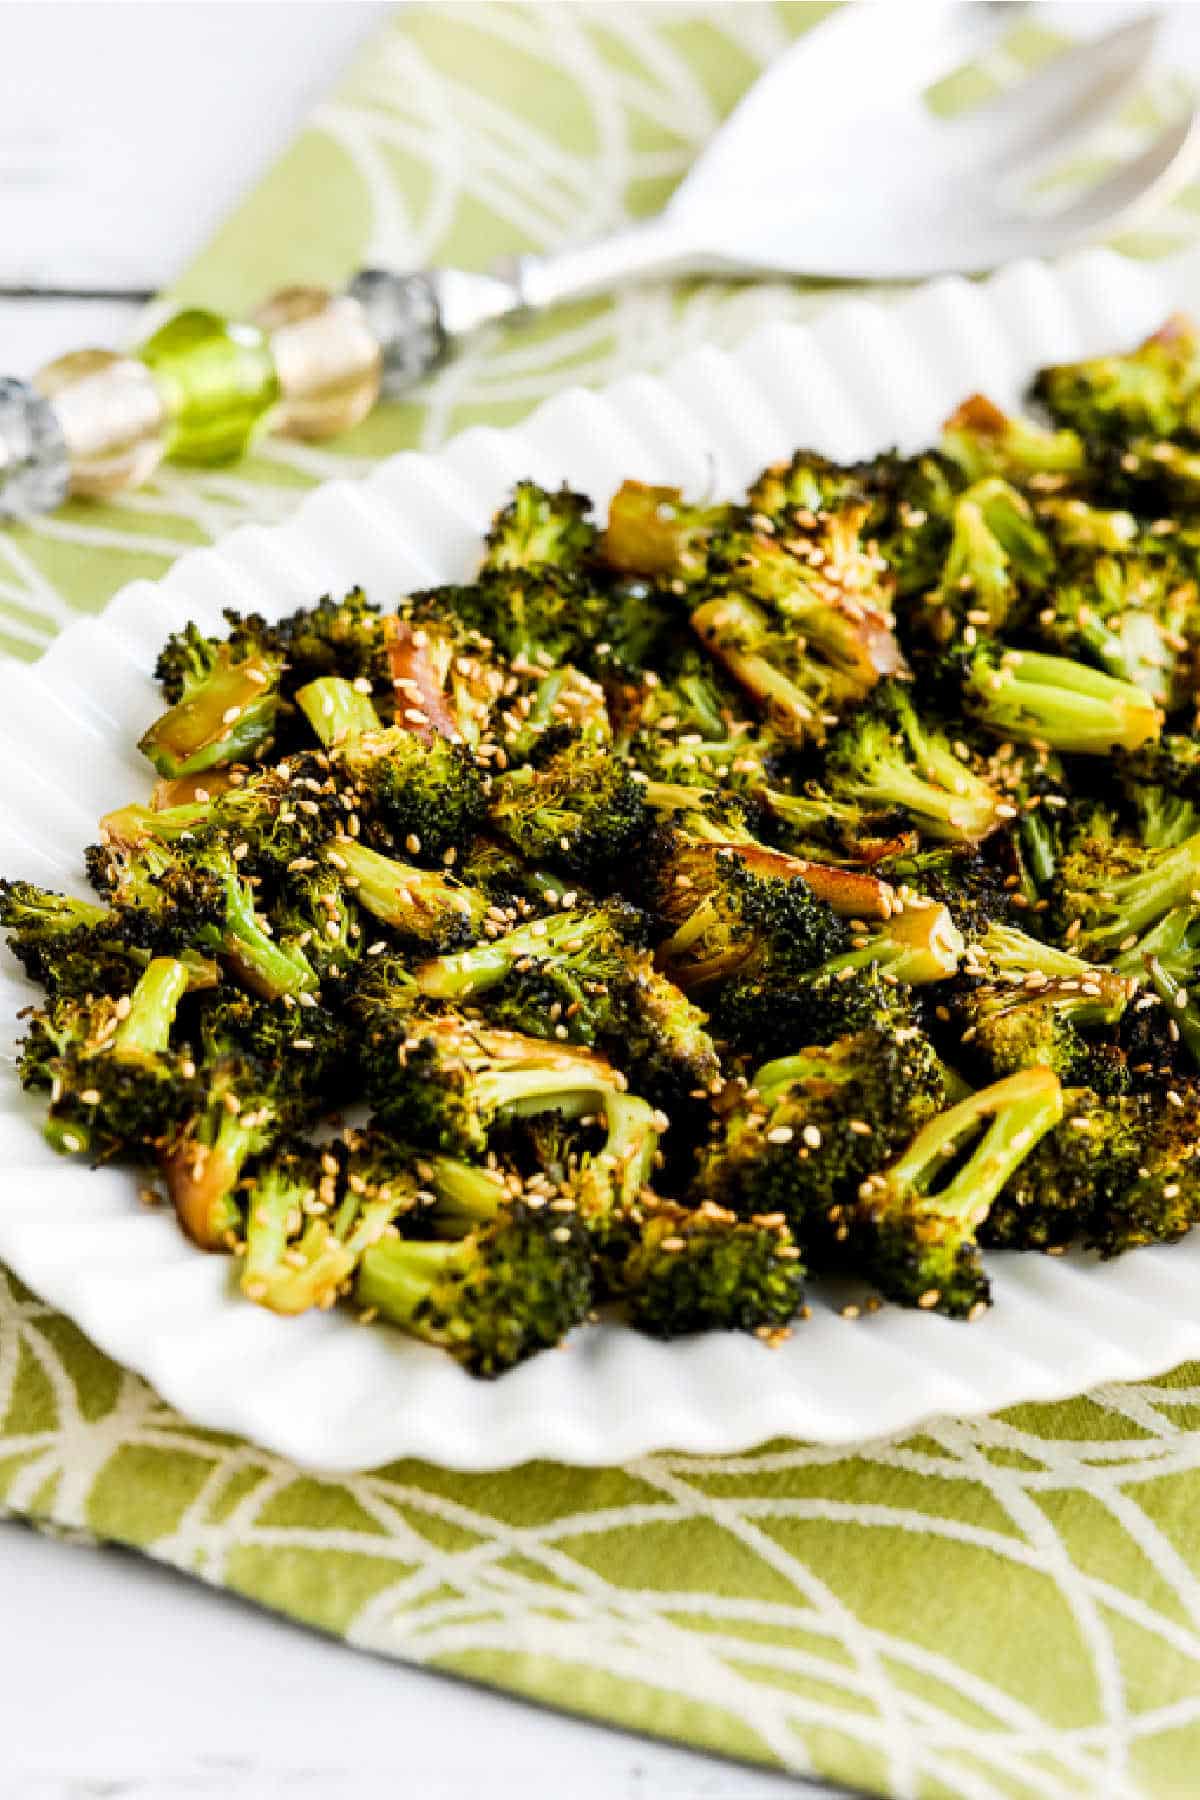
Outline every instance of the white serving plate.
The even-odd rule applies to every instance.
[[[731,1453],[779,1435],[839,1444],[909,1429],[933,1415],[980,1413],[1022,1401],[1061,1398],[1108,1380],[1145,1378],[1200,1352],[1200,1237],[1100,1265],[1083,1258],[993,1255],[995,1308],[972,1326],[890,1307],[851,1324],[817,1291],[812,1317],[778,1350],[726,1333],[661,1345],[614,1326],[592,1327],[492,1384],[471,1380],[446,1357],[386,1329],[361,1330],[346,1314],[282,1320],[241,1300],[231,1288],[231,1261],[192,1250],[168,1214],[139,1206],[133,1175],[72,1165],[43,1145],[36,1107],[5,1072],[0,1085],[0,1259],[195,1422],[240,1433],[306,1465],[351,1471],[407,1455],[479,1471],[545,1457],[576,1464],[614,1463],[657,1449]],[[398,454],[361,483],[332,482],[315,491],[282,527],[238,529],[216,546],[185,554],[161,581],[132,583],[98,617],[68,628],[37,666],[0,668],[0,870],[83,892],[80,855],[103,811],[146,790],[147,770],[132,746],[158,704],[150,673],[160,640],[191,617],[214,626],[225,603],[277,613],[360,582],[385,605],[412,588],[465,576],[490,515],[516,477],[570,483],[604,502],[625,476],[732,493],[767,461],[806,443],[839,458],[931,442],[946,412],[975,387],[1012,407],[1035,366],[1131,343],[1200,292],[1200,256],[1148,268],[1092,251],[1059,270],[1018,264],[982,284],[939,280],[889,308],[859,298],[832,306],[815,325],[762,328],[734,354],[698,350],[657,378],[630,377],[601,392],[565,391],[515,430],[470,429],[437,455]],[[17,1036],[15,1014],[34,994],[8,959],[0,976],[0,1045]]]

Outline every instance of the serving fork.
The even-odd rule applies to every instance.
[[[648,279],[707,274],[733,278],[776,275],[862,280],[911,280],[947,272],[977,273],[1025,255],[1049,256],[1121,227],[1176,192],[1200,166],[1200,114],[1194,108],[1159,132],[1138,154],[1053,212],[1030,199],[1036,177],[1115,114],[1144,78],[1159,22],[1151,13],[1064,52],[984,103],[955,118],[937,118],[925,99],[931,84],[995,43],[997,7],[859,0],[808,32],[766,70],[712,139],[659,215],[603,238],[543,255],[519,255],[487,274],[451,268],[409,274],[364,270],[357,281],[378,306],[393,306],[390,392],[412,385],[461,338],[482,325]]]

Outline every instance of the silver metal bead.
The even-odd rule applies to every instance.
[[[16,520],[55,510],[66,499],[70,481],[70,461],[64,435],[51,403],[26,382],[4,376],[0,381],[0,518]]]
[[[346,292],[361,305],[369,329],[380,345],[382,356],[381,391],[393,397],[406,392],[441,362],[447,347],[434,278],[419,272],[401,274],[382,269],[366,268],[355,273]]]

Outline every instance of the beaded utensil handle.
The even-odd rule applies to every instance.
[[[210,465],[234,461],[262,429],[312,441],[344,433],[369,413],[380,397],[402,394],[437,366],[452,343],[486,323],[521,310],[523,298],[515,266],[511,275],[490,276],[453,270],[402,273],[370,268],[358,271],[342,294],[315,287],[292,287],[275,294],[244,324],[198,308],[179,312],[128,355],[93,348],[69,353],[39,371],[30,382],[0,377],[0,518],[14,519],[53,510],[69,496],[101,497],[144,484],[163,459]]]

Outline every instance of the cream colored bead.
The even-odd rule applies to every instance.
[[[63,433],[70,460],[70,493],[80,496],[101,497],[143,484],[163,459],[167,436],[166,407],[149,370],[137,359],[98,348],[72,352],[47,365],[33,377],[33,386],[51,403]]]
[[[368,328],[363,310],[355,299],[317,287],[293,287],[277,292],[255,313],[254,322],[267,333],[282,396],[271,423],[275,431],[302,439],[324,439],[345,432],[367,415],[378,399],[382,360],[380,346]]]

